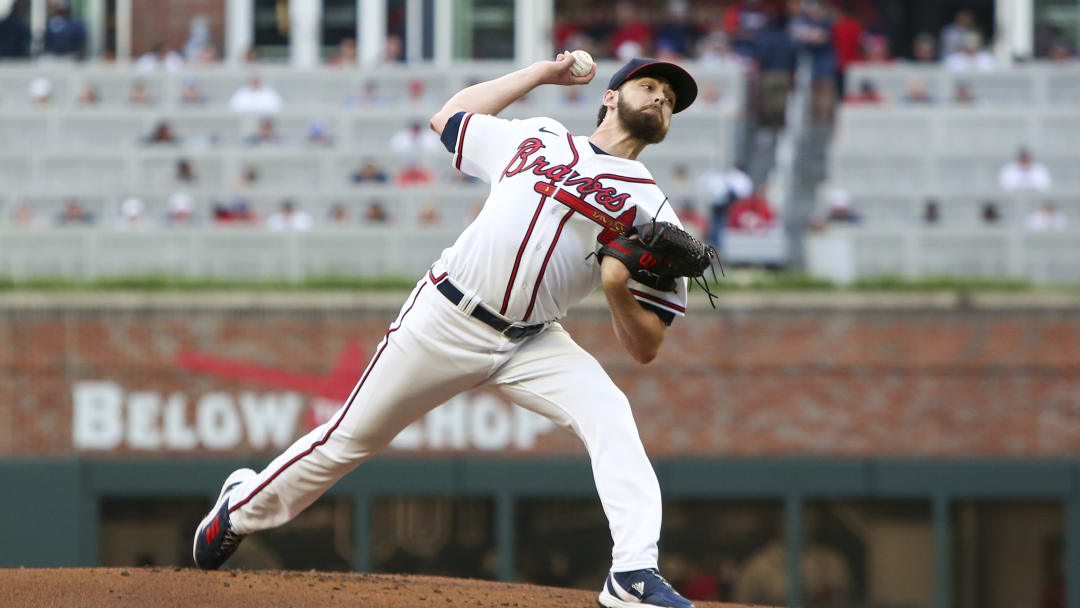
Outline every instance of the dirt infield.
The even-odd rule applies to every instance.
[[[254,571],[232,570],[212,572],[178,568],[98,568],[94,569],[0,569],[0,606],[11,608],[129,608],[181,608],[224,606],[231,608],[300,607],[331,608],[335,607],[408,608],[428,607],[533,608],[595,608],[597,592],[475,580],[417,576],[283,571]],[[740,608],[732,604],[697,602],[698,608]]]

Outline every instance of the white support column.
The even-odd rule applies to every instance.
[[[116,22],[115,26],[116,36],[116,58],[118,62],[130,62],[132,54],[132,26],[133,0],[117,0],[116,5]]]
[[[527,65],[542,59],[553,59],[555,54],[564,49],[553,49],[552,33],[554,18],[554,0],[516,0],[514,9],[514,43],[515,47],[514,62],[518,65]]]
[[[89,39],[88,42],[87,53],[88,57],[100,58],[104,53],[106,25],[106,11],[105,0],[87,0],[86,8]]]
[[[320,62],[321,32],[320,30],[322,3],[313,1],[303,2],[294,1],[289,3],[290,37],[290,62],[293,67],[304,68],[310,68],[318,66]]]
[[[453,60],[454,5],[457,0],[437,0],[434,4],[435,13],[434,18],[435,27],[434,38],[434,63],[440,67],[448,67]]]
[[[414,63],[422,60],[423,48],[423,12],[422,0],[406,0],[405,26],[406,28],[405,54],[406,60],[410,63]]]
[[[1011,65],[1014,57],[1028,58],[1033,55],[1034,13],[1034,0],[995,0],[995,17],[997,36],[994,48],[997,60],[1003,65]]]
[[[383,60],[386,44],[386,28],[387,24],[386,5],[386,0],[359,0],[358,46],[362,65],[369,66],[377,65]]]
[[[47,0],[31,0],[30,9],[30,26],[32,34],[34,52],[43,50],[44,42],[44,35],[47,24],[48,15],[47,6]]]
[[[243,63],[246,53],[253,43],[254,25],[254,0],[227,0],[226,9],[226,40],[225,59],[228,64],[237,65]]]

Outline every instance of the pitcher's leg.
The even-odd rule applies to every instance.
[[[491,380],[510,401],[550,418],[561,426],[571,429],[582,439],[589,453],[596,487],[608,520],[613,542],[613,570],[619,572],[657,567],[657,548],[662,516],[662,501],[658,482],[640,439],[628,401],[595,359],[576,344],[561,326],[555,325],[517,350],[509,361],[497,371]]]
[[[433,338],[448,328],[431,326],[441,322],[433,288],[426,284],[419,287],[380,343],[367,368],[341,409],[328,421],[295,442],[256,476],[243,481],[229,497],[229,515],[235,532],[244,534],[281,525],[290,520],[313,502],[338,480],[391,441],[407,425],[444,401],[482,381],[491,365],[491,358]],[[453,365],[444,362],[453,358]]]

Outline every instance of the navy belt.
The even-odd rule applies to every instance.
[[[544,323],[529,325],[524,325],[508,322],[486,309],[482,304],[478,304],[474,309],[471,316],[481,321],[512,340],[518,340],[538,334],[548,326]],[[436,284],[437,289],[450,301],[457,306],[465,295],[447,280],[444,279]]]

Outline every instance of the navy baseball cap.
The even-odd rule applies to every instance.
[[[609,82],[608,89],[615,90],[628,80],[649,76],[658,76],[664,78],[671,86],[675,95],[675,103],[673,107],[673,113],[677,113],[689,107],[696,98],[698,90],[696,83],[691,75],[683,68],[675,64],[647,58],[634,58],[616,72]]]

